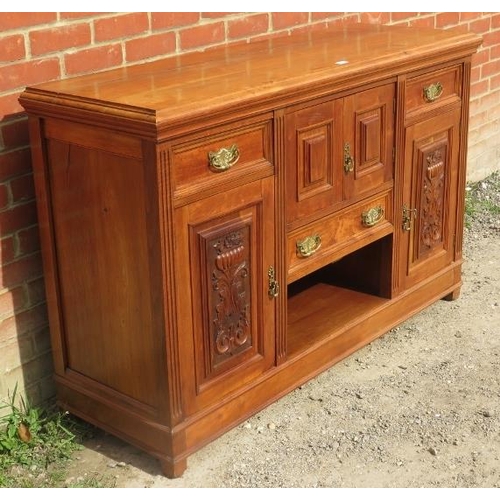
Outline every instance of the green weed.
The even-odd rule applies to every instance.
[[[465,207],[464,214],[465,226],[470,229],[474,222],[479,222],[484,217],[500,215],[500,172],[498,171],[493,173],[485,179],[481,181],[473,183],[469,183],[466,188],[465,199]]]
[[[17,385],[6,403],[0,405],[0,411],[5,414],[0,420],[0,487],[19,488],[62,487],[99,487],[102,481],[98,476],[79,481],[74,484],[67,484],[65,477],[64,468],[76,450],[81,448],[81,441],[88,431],[90,427],[65,413],[55,411],[51,412],[33,407],[26,402],[22,396],[17,396]]]

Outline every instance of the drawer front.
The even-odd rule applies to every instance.
[[[171,166],[173,173],[174,197],[175,201],[183,200],[187,202],[214,194],[235,186],[242,177],[247,176],[249,181],[264,177],[273,173],[272,149],[272,123],[269,117],[243,124],[238,123],[212,130],[209,135],[200,134],[193,136],[187,141],[173,144],[171,148]]]
[[[346,210],[321,219],[289,234],[287,241],[288,269],[288,283],[294,281],[313,271],[318,269],[375,240],[391,233],[393,229],[392,222],[393,213],[391,191],[350,207]]]
[[[408,79],[406,90],[406,108],[407,114],[414,114],[427,111],[437,107],[455,102],[459,102],[461,98],[461,93],[462,73],[461,66],[455,66],[450,68],[446,68],[421,75],[417,77]]]

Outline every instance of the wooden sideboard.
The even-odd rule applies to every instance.
[[[228,46],[26,88],[19,100],[28,112],[58,402],[62,407],[157,457],[169,478],[182,475],[191,453],[440,298],[457,298],[461,284],[462,242],[471,58],[482,40],[469,32],[386,26],[349,25],[344,27]]]

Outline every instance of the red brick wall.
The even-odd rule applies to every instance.
[[[443,28],[459,25],[484,36],[484,43],[473,61],[469,163],[469,180],[479,179],[500,167],[500,13],[252,13],[113,13],[3,13],[0,17],[0,350],[0,400],[17,384],[27,393],[35,405],[53,396],[52,371],[32,174],[26,118],[17,100],[24,87],[49,80],[98,71],[211,46],[298,30],[331,27],[340,22],[359,22],[420,25]]]

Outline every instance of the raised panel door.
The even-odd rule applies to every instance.
[[[323,210],[328,210],[342,201],[342,173],[339,167],[341,160],[342,106],[342,100],[332,100],[296,111],[286,116],[285,126],[286,132],[286,149],[285,153],[287,212],[287,223],[291,224]]]
[[[395,84],[388,84],[350,95],[344,99],[343,168],[344,172],[343,187],[344,199],[349,199],[368,193],[393,178],[394,114]]]

